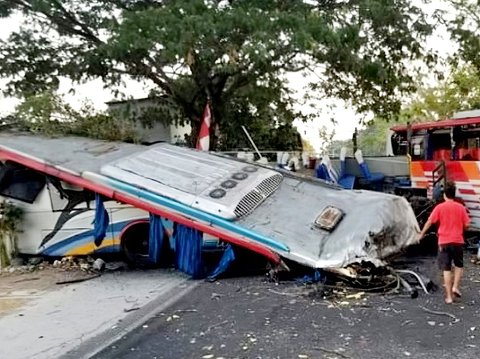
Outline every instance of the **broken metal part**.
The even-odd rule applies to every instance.
[[[349,278],[355,278],[359,275],[358,274],[352,267],[348,267],[344,268],[328,268],[324,269],[325,271],[330,272],[337,275],[342,276]]]
[[[427,284],[426,286],[421,276],[415,272],[411,270],[395,270],[396,273],[403,274],[409,274],[415,277],[419,283],[423,290],[427,295],[430,294],[427,288]]]
[[[101,274],[93,274],[95,275],[88,276],[86,277],[73,279],[69,280],[57,281],[56,284],[59,285],[77,283],[82,282],[97,278],[101,276]]]
[[[412,299],[417,298],[418,296],[418,291],[410,286],[410,285],[406,280],[399,276],[398,278],[402,287],[407,291]]]
[[[266,275],[268,281],[278,283],[279,281],[279,276],[281,273],[290,272],[291,270],[284,261],[280,261],[279,263],[274,265],[269,262]]]
[[[325,269],[324,271],[334,276],[340,280],[341,285],[330,286],[332,287],[355,290],[361,290],[367,292],[391,292],[393,286],[397,286],[395,290],[399,290],[399,275],[394,272],[388,267],[376,267],[368,263],[361,263],[363,264],[351,265],[346,268],[333,268]]]

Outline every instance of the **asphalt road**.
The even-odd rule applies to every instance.
[[[278,285],[264,281],[263,276],[225,279],[214,283],[202,283],[172,306],[158,313],[94,357],[98,359],[121,358],[163,358],[167,359],[186,358],[361,358],[367,359],[426,358],[480,358],[480,311],[478,306],[480,290],[480,267],[467,263],[462,300],[450,306],[444,305],[441,290],[429,295],[420,293],[419,298],[413,299],[406,295],[365,295],[358,299],[342,296],[326,299],[304,286],[291,282],[283,282]],[[423,258],[416,266],[438,283],[433,258]]]

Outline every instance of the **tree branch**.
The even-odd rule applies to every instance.
[[[164,91],[169,96],[175,99],[177,103],[179,103],[182,108],[187,116],[191,119],[193,119],[197,117],[191,102],[182,97],[182,95],[175,91],[171,83],[170,84],[171,80],[165,73],[162,69],[158,69],[160,76],[153,71],[152,72],[152,68],[141,62],[137,60],[134,63],[138,70],[140,70],[143,75],[152,81]],[[152,61],[150,58],[146,58],[147,61]],[[124,65],[129,66],[128,63]]]
[[[233,82],[225,92],[225,97],[227,98],[231,96],[233,92],[237,91],[238,89],[247,85],[250,83],[249,77],[247,75],[241,74],[237,74],[239,75],[234,78]]]
[[[44,16],[54,24],[63,30],[72,34],[77,35],[97,44],[103,43],[86,25],[82,23],[72,14],[57,0],[51,0],[56,9],[60,11],[63,15],[63,17],[51,14],[46,11],[39,10],[38,12]],[[29,13],[34,11],[32,7],[28,2],[21,0],[9,0],[14,4],[20,7],[22,11]],[[72,24],[80,27],[80,30],[68,24]]]
[[[65,17],[67,21],[64,25],[66,29],[83,37],[97,44],[103,43],[84,23],[82,23],[72,14],[57,0],[51,0],[58,10],[62,12]],[[80,31],[71,26],[65,25],[70,22],[80,27],[83,31]],[[51,19],[53,22],[55,18],[52,15]],[[57,23],[61,26],[63,24]]]
[[[449,1],[453,6],[454,8],[459,9],[464,11],[468,14],[473,17],[478,24],[480,24],[480,15],[474,10],[470,4],[466,4],[462,1],[449,0],[451,1]]]

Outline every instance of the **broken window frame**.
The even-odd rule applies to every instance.
[[[7,161],[0,166],[0,196],[20,201],[26,203],[33,204],[45,186],[46,180],[45,175],[16,163],[11,161]]]
[[[91,202],[95,200],[95,196],[93,192],[83,189],[84,188],[78,190],[66,188],[63,182],[53,177],[48,177],[46,184],[48,190],[52,212],[62,212],[66,210],[72,210],[73,208],[83,210],[83,209],[90,210],[91,208]]]

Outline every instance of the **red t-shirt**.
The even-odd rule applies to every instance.
[[[432,223],[437,224],[438,222],[438,243],[441,245],[454,243],[463,244],[464,242],[463,234],[464,228],[469,225],[470,221],[466,208],[463,205],[452,200],[446,200],[446,201],[436,206],[432,212],[429,219]]]

